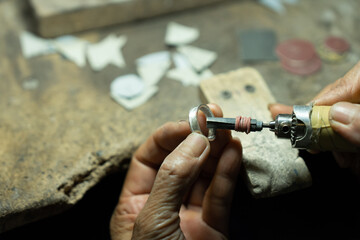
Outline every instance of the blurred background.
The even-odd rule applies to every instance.
[[[151,0],[0,0],[0,233],[0,239],[34,238],[39,239],[109,239],[109,221],[118,198],[131,154],[157,127],[166,122],[187,119],[188,110],[200,103],[199,82],[212,76],[249,66],[259,71],[277,101],[289,105],[308,103],[322,88],[341,77],[358,62],[360,55],[359,9],[360,2],[355,0]],[[240,179],[235,197],[231,225],[231,239],[316,239],[330,237],[344,239],[360,239],[359,185],[355,178],[344,169],[339,168],[329,152],[315,156],[301,151],[314,180],[310,188],[266,199],[254,199]]]

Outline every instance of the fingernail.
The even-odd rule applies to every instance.
[[[356,111],[357,105],[345,102],[340,102],[335,104],[331,107],[330,114],[330,119],[331,121],[335,121],[346,125],[351,123],[353,118]]]
[[[190,154],[195,157],[200,157],[204,151],[205,151],[208,146],[208,141],[205,136],[202,135],[197,133],[191,133],[187,138],[184,143],[185,145],[189,147],[190,152],[191,150]]]

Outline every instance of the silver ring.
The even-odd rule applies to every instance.
[[[204,135],[201,130],[198,120],[198,112],[201,111],[205,114],[206,117],[214,117],[213,113],[212,112],[208,106],[204,104],[202,104],[198,106],[193,108],[189,111],[189,120],[191,131],[194,132]],[[211,141],[215,140],[216,136],[215,137],[216,129],[214,128],[209,128],[209,132],[207,138],[208,136],[209,141]]]

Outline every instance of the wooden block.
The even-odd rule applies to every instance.
[[[243,163],[250,192],[256,197],[269,197],[303,188],[311,185],[311,176],[302,158],[298,156],[298,150],[291,147],[290,140],[284,139],[277,139],[274,133],[265,128],[262,132],[253,132],[247,135],[246,134],[233,131],[233,135],[239,137],[243,146]],[[212,102],[220,105],[224,113],[224,117],[248,116],[255,119],[265,121],[271,120],[271,115],[267,108],[269,103],[274,103],[275,100],[261,76],[255,69],[249,68],[244,68],[226,74],[222,74],[202,82],[200,88],[204,102]]]
[[[170,1],[158,0],[75,0],[69,1],[47,0],[30,0],[36,16],[38,24],[38,33],[44,37],[51,37],[110,25],[127,22],[182,10],[205,5],[217,2],[226,1],[228,0],[175,0]]]

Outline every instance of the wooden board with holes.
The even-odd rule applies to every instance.
[[[109,25],[127,22],[134,20],[152,17],[163,14],[187,9],[199,6],[203,6],[212,3],[224,1],[227,0],[174,0],[170,1],[156,0],[75,0],[69,1],[47,0],[30,0],[36,16],[38,24],[38,33],[44,37],[51,37]]]
[[[285,139],[277,139],[274,133],[265,128],[262,132],[253,132],[248,135],[243,133],[233,132],[234,135],[240,138],[243,146],[243,162],[249,189],[254,196],[260,198],[265,197],[269,197],[296,190],[311,185],[311,176],[302,158],[298,156],[298,150],[292,148],[289,140]],[[271,121],[271,115],[267,108],[268,104],[276,102],[262,77],[254,68],[244,68],[236,71],[218,75],[202,82],[200,88],[202,97],[204,102],[211,102],[219,104],[223,111],[224,117],[249,116],[258,120],[265,121]]]

